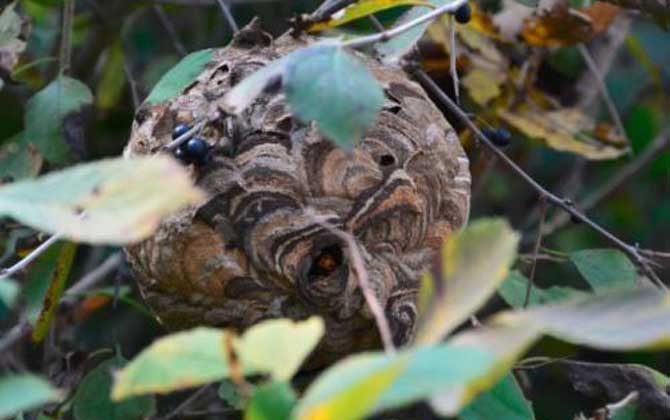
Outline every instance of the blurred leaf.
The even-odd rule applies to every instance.
[[[191,53],[185,57],[175,66],[166,73],[152,90],[145,102],[151,104],[156,104],[172,98],[178,95],[203,71],[205,67],[211,60],[214,53],[214,49],[206,49]]]
[[[155,413],[155,398],[151,396],[144,396],[127,399],[121,402],[113,402],[110,398],[110,393],[112,386],[112,375],[115,370],[123,368],[126,362],[122,357],[116,356],[105,361],[88,373],[78,386],[72,402],[74,418],[78,420],[130,420],[147,418]]]
[[[502,219],[484,219],[472,223],[465,229],[448,237],[442,245],[440,258],[436,266],[424,273],[419,294],[419,319],[417,324],[416,343],[436,343],[471,315],[493,294],[500,283],[504,280],[515,257],[519,238]]]
[[[569,8],[567,1],[559,2],[552,3],[552,8],[538,9],[537,13],[529,19],[524,20],[520,35],[522,39],[532,46],[541,47],[565,47],[588,41],[605,30],[617,15],[619,11],[618,6],[602,2],[597,2],[591,6],[577,10]]]
[[[555,111],[547,111],[525,109],[509,110],[500,108],[497,112],[500,118],[525,135],[531,138],[543,140],[550,147],[556,150],[578,154],[586,158],[596,160],[614,159],[626,153],[626,149],[621,147],[615,147],[609,144],[598,142],[591,138],[586,137],[581,133],[595,128],[595,123],[587,116],[577,109],[567,108]]]
[[[608,417],[609,420],[633,420],[636,418],[637,406],[636,402],[638,393],[633,393],[633,394],[616,403],[608,404],[606,407],[606,412],[609,416]]]
[[[459,413],[459,419],[464,420],[510,419],[521,420],[532,420],[535,418],[530,403],[525,398],[516,380],[513,375],[509,373],[491,389],[475,398],[468,406]]]
[[[508,325],[501,325],[494,322],[483,327],[468,330],[458,334],[449,340],[448,344],[458,348],[470,349],[474,351],[485,351],[490,353],[495,362],[485,368],[478,377],[459,383],[447,388],[434,390],[430,402],[431,406],[438,414],[446,416],[455,416],[484,392],[494,387],[509,371],[518,358],[539,338],[540,332],[538,328],[526,324]],[[491,401],[492,395],[482,397],[486,401]],[[523,411],[520,407],[516,408]]]
[[[200,202],[204,194],[194,187],[184,168],[169,157],[150,157],[126,159],[122,158],[111,159],[80,165],[58,172],[51,173],[35,180],[17,182],[0,188],[0,215],[10,216],[37,229],[51,233],[60,232],[73,241],[120,244],[138,241],[151,234],[162,218],[190,203]]]
[[[496,322],[512,325],[525,325],[539,329],[544,333],[569,342],[601,349],[614,350],[627,350],[657,348],[665,348],[670,346],[670,295],[651,288],[614,290],[561,303],[534,307],[522,312],[505,311],[496,318]]]
[[[107,56],[103,71],[96,89],[96,106],[100,109],[108,109],[114,107],[118,103],[124,92],[123,88],[126,81],[126,77],[124,69],[125,58],[121,40],[117,40],[107,51]]]
[[[19,294],[19,287],[13,279],[9,278],[0,279],[0,303],[8,309],[13,309],[14,305]]]
[[[297,323],[287,319],[280,319],[268,320],[262,323],[255,325],[246,331],[238,341],[237,351],[241,358],[242,366],[252,366],[257,370],[269,373],[277,380],[290,380],[296,372],[305,359],[317,345],[324,333],[324,324],[320,318],[313,317],[304,321]]]
[[[60,392],[43,379],[37,376],[29,374],[21,375],[7,375],[0,378],[0,418],[4,418],[12,416],[24,411],[36,408],[50,402],[57,401],[60,397]]]
[[[254,392],[245,411],[244,420],[291,420],[291,412],[296,402],[296,395],[289,382],[277,381],[259,386]]]
[[[372,15],[381,11],[401,6],[416,5],[433,6],[429,1],[421,0],[359,0],[337,13],[328,20],[321,22],[317,22],[308,27],[306,31],[313,32],[317,32],[336,27],[360,18]]]
[[[483,374],[494,365],[494,359],[490,353],[469,348],[445,345],[417,347],[391,355],[376,353],[361,354],[349,357],[330,368],[312,383],[299,403],[294,414],[300,419],[333,419],[342,420],[362,418],[369,414],[404,405],[425,397],[438,390],[469,381]]]
[[[212,382],[232,376],[237,368],[241,374],[271,374],[277,379],[290,377],[318,342],[323,332],[323,322],[318,318],[314,317],[297,323],[287,320],[272,320],[260,323],[251,328],[239,339],[228,332],[212,328],[202,327],[160,338],[134,358],[118,375],[113,388],[112,399],[119,400],[135,395],[150,393],[166,393]],[[231,353],[238,356],[235,360],[228,360]]]
[[[3,47],[14,40],[21,32],[21,27],[22,23],[21,18],[15,11],[16,1],[13,1],[5,6],[0,15],[0,47]]]
[[[485,106],[493,99],[500,95],[501,93],[500,85],[505,81],[505,75],[503,74],[489,72],[482,69],[475,68],[466,75],[462,80],[462,84],[467,90],[472,99],[480,106]]]
[[[614,249],[590,249],[570,253],[569,258],[575,265],[580,273],[593,289],[596,293],[612,288],[631,288],[635,287],[637,277],[637,271],[634,265],[630,261],[625,254],[618,250]]]
[[[77,246],[75,243],[67,242],[62,245],[53,275],[50,279],[48,288],[45,294],[42,308],[32,333],[32,340],[35,342],[41,342],[46,336],[49,330],[50,325],[63,293],[67,282],[74,258]]]
[[[24,132],[20,132],[5,142],[0,147],[0,179],[6,177],[10,177],[14,180],[19,180],[25,178],[31,178],[35,176],[39,173],[43,163],[43,157],[34,146],[25,140]]]
[[[383,391],[388,388],[406,366],[408,357],[404,356],[388,356],[378,353],[365,353],[349,357],[338,363],[319,376],[308,388],[303,397],[298,403],[293,414],[296,419],[305,420],[345,420],[362,418],[372,411],[374,405]]]
[[[286,74],[284,84],[287,100],[294,114],[303,121],[316,121],[319,129],[325,136],[333,140],[339,145],[348,148],[362,135],[364,130],[376,119],[384,101],[384,94],[378,82],[365,65],[341,47],[333,46],[314,46],[295,51],[286,65]]]
[[[111,396],[112,400],[119,401],[133,396],[154,393],[163,394],[212,382],[227,377],[229,372],[224,344],[226,333],[217,329],[200,327],[195,329],[169,335],[157,340],[132,360],[116,374]]]
[[[70,159],[71,151],[70,143],[63,127],[66,120],[82,112],[85,107],[92,104],[94,98],[87,86],[80,81],[60,75],[45,88],[34,95],[26,104],[25,123],[25,140],[35,145],[46,159],[55,163],[65,163]]]
[[[514,308],[522,308],[524,303],[529,280],[520,272],[515,270],[509,273],[506,279],[498,288],[498,293],[506,303]],[[543,289],[533,285],[529,298],[529,306],[548,303],[553,303],[575,297],[585,295],[582,291],[568,287],[554,286]]]

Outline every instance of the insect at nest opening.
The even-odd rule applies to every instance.
[[[339,244],[334,244],[322,248],[318,254],[313,258],[312,263],[308,272],[308,278],[313,279],[320,277],[329,275],[342,265],[344,261],[344,257],[342,249]]]

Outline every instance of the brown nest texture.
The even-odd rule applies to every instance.
[[[462,226],[468,218],[470,194],[469,162],[452,127],[424,92],[402,69],[385,65],[365,55],[354,53],[380,81],[386,95],[382,112],[351,151],[342,150],[320,134],[315,123],[303,123],[293,118],[282,92],[265,92],[239,116],[230,117],[218,106],[224,95],[239,81],[270,62],[310,43],[310,39],[285,36],[274,40],[254,23],[240,32],[228,47],[217,50],[203,72],[177,97],[158,104],[144,105],[137,113],[126,155],[159,154],[178,124],[190,124],[205,116],[209,118],[200,135],[211,147],[211,157],[205,164],[188,166],[197,185],[209,193],[209,201],[166,218],[152,237],[125,250],[145,299],[161,321],[172,330],[204,324],[242,330],[265,319],[284,317],[299,320],[317,314],[325,320],[326,334],[311,362],[323,364],[349,353],[379,347],[380,340],[374,319],[363,298],[346,244],[329,226],[351,234],[360,249],[374,294],[384,309],[396,344],[407,343],[413,337],[417,312],[416,298],[421,275],[444,238]]]

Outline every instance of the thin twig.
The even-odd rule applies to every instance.
[[[188,52],[179,38],[176,31],[174,27],[167,16],[162,6],[158,4],[154,4],[152,8],[156,14],[167,33],[171,41],[176,52],[181,56],[185,56]]]
[[[630,140],[627,135],[620,115],[608,91],[606,84],[604,80],[604,76],[600,71],[597,64],[584,44],[579,44],[577,47],[581,55],[590,71],[593,74],[598,90],[619,133],[625,140],[631,153],[632,150]]]
[[[187,398],[178,406],[170,413],[167,416],[163,417],[163,420],[169,420],[174,418],[187,408],[205,393],[209,389],[210,385],[206,385],[196,391]]]
[[[538,231],[536,240],[533,251],[532,262],[528,283],[524,299],[523,308],[527,307],[529,303],[532,289],[534,285],[534,281],[535,277],[538,259],[538,255],[540,251],[542,240],[542,228],[545,220],[547,208],[547,202],[545,196],[540,196],[540,210],[541,214],[540,219],[540,228]]]
[[[371,14],[367,17],[378,32],[384,32],[386,29],[376,16],[373,14]]]
[[[310,22],[318,22],[323,21],[329,18],[334,14],[352,4],[357,2],[359,0],[326,0],[309,18]]]
[[[75,0],[64,0],[63,4],[62,15],[61,35],[59,53],[59,67],[61,74],[69,74],[71,62],[72,45],[71,47],[72,30],[75,8]]]
[[[456,59],[457,55],[456,48],[456,24],[455,17],[453,14],[449,16],[450,30],[449,28],[450,51],[450,70],[452,79],[454,94],[455,99],[457,104],[460,104],[459,81],[456,66]]]
[[[666,127],[652,142],[643,152],[639,154],[630,162],[611,177],[606,183],[583,199],[578,201],[576,205],[582,212],[587,212],[608,197],[624,184],[636,175],[656,158],[670,143],[670,127]],[[570,219],[569,215],[565,213],[560,213],[553,218],[545,225],[544,234],[548,235],[564,226]]]
[[[351,264],[367,305],[374,317],[382,342],[385,352],[390,353],[395,352],[395,347],[393,341],[390,327],[382,306],[373,291],[370,284],[367,270],[359,247],[352,235],[338,228],[327,222],[325,218],[314,216],[314,221],[328,230],[347,244],[347,252],[350,258]]]
[[[0,280],[7,278],[24,269],[29,265],[42,254],[51,246],[62,238],[62,234],[54,234],[23,258],[11,267],[4,269],[0,270]]]
[[[237,33],[239,31],[239,27],[234,17],[231,12],[230,8],[225,0],[217,0],[218,3],[223,15],[227,22],[233,33]]]
[[[454,11],[467,2],[467,0],[453,0],[451,3],[438,7],[423,15],[415,19],[399,25],[383,32],[365,36],[363,36],[342,42],[341,46],[352,48],[361,48],[381,41],[385,41],[401,34],[417,26],[435,19],[445,13],[453,12]]]
[[[26,320],[22,320],[17,324],[0,339],[0,354],[6,353],[4,352],[16,343],[16,342],[29,333],[29,324]]]
[[[99,284],[107,275],[116,270],[123,261],[123,255],[120,251],[111,255],[101,264],[93,270],[88,273],[66,291],[62,302],[72,301],[78,295],[89,290]]]
[[[647,276],[666,292],[670,292],[667,287],[653,270],[648,259],[638,252],[638,248],[623,241],[584,215],[581,211],[577,210],[571,200],[566,200],[555,195],[543,187],[522,169],[503,152],[494,145],[487,136],[483,134],[477,126],[460,107],[451,100],[430,77],[426,72],[414,64],[407,69],[412,71],[423,85],[445,106],[459,118],[479,139],[491,151],[509,168],[549,203],[560,208],[571,215],[628,255],[642,270]]]

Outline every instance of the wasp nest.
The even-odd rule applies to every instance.
[[[197,185],[209,193],[209,201],[196,208],[189,208],[163,221],[153,237],[126,250],[145,300],[167,327],[178,329],[202,324],[242,330],[264,319],[284,317],[300,320],[316,314],[324,319],[327,331],[312,362],[321,364],[351,352],[379,347],[380,339],[372,315],[365,302],[349,260],[347,245],[330,227],[352,234],[361,252],[374,294],[384,309],[397,345],[411,340],[415,327],[417,290],[421,274],[444,237],[462,226],[468,218],[470,193],[469,164],[455,132],[419,85],[400,69],[388,66],[357,53],[382,85],[386,100],[380,115],[351,152],[342,150],[321,135],[314,123],[306,124],[293,118],[281,92],[265,91],[240,117],[227,116],[218,105],[230,88],[259,68],[297,48],[307,45],[310,40],[285,37],[274,40],[253,24],[241,31],[228,47],[217,50],[203,72],[176,98],[139,109],[125,155],[157,154],[171,140],[174,129],[181,124],[191,125],[204,115],[210,119],[199,135],[209,146],[209,158],[188,166]]]

